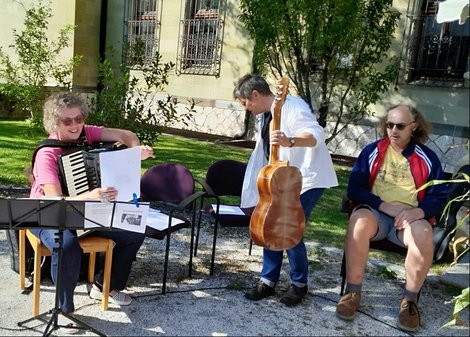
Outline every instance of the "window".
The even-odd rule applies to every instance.
[[[221,7],[222,0],[185,0],[184,13],[184,18],[181,22],[181,33],[177,61],[177,74],[195,74],[219,76],[224,22]]]
[[[462,25],[457,21],[438,24],[436,20],[438,5],[438,1],[432,0],[415,0],[410,2],[408,13],[408,17],[411,23],[408,50],[408,82],[416,84],[423,84],[444,85],[464,83],[464,73],[469,71],[469,57],[468,53],[469,45],[469,19]]]
[[[126,0],[125,19],[125,42],[127,42],[126,50],[124,54],[125,55],[128,66],[132,66],[136,64],[136,57],[142,57],[145,63],[153,61],[154,57],[158,50],[159,41],[158,40],[160,24],[160,11],[157,11],[157,6],[158,0]]]

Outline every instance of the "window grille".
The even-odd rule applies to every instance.
[[[469,71],[469,57],[468,53],[469,45],[469,19],[461,25],[456,21],[438,24],[436,20],[438,5],[438,1],[432,0],[414,0],[409,2],[408,14],[409,24],[409,33],[403,42],[407,44],[406,49],[408,60],[407,70],[408,70],[407,82],[411,84],[421,84],[437,86],[462,86],[464,82],[464,74]]]
[[[145,64],[153,61],[156,53],[158,52],[159,46],[160,16],[161,18],[160,10],[157,10],[158,0],[127,0],[125,3],[125,36],[126,48],[124,53],[125,61],[129,67],[135,66],[138,61],[135,57],[142,57]]]
[[[184,15],[184,19],[181,20],[181,31],[180,35],[176,70],[178,74],[193,74],[219,76],[220,72],[221,52],[223,40],[223,35],[224,21],[222,7],[222,0],[185,0]]]

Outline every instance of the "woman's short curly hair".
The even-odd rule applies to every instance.
[[[46,101],[43,108],[43,125],[45,129],[48,134],[54,133],[60,121],[61,116],[66,109],[75,107],[79,109],[82,114],[85,120],[89,112],[88,107],[84,100],[79,96],[71,92],[59,92],[51,95]]]

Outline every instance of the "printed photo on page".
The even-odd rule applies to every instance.
[[[113,228],[119,228],[125,230],[142,233],[145,233],[147,223],[147,219],[149,210],[149,203],[139,203],[139,208],[133,203],[117,202],[115,209],[113,223]]]

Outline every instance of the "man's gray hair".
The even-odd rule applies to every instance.
[[[240,78],[237,83],[234,89],[233,94],[234,98],[237,99],[241,98],[244,99],[250,99],[253,91],[254,90],[258,91],[260,94],[265,96],[272,95],[272,91],[270,89],[269,85],[264,78],[256,74],[247,74]]]

